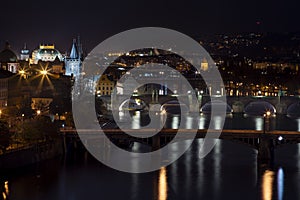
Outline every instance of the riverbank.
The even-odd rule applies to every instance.
[[[63,148],[62,140],[60,139],[55,139],[57,140],[53,140],[45,142],[34,144],[25,148],[14,151],[8,152],[4,154],[0,155],[0,170],[9,170],[21,167],[39,162],[50,159],[63,154]]]

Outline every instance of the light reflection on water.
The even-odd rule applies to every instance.
[[[262,200],[272,200],[273,190],[274,173],[273,171],[268,170],[267,169],[263,175],[262,182]]]
[[[9,196],[9,190],[8,181],[4,181],[4,182],[3,186],[4,190],[2,193],[2,196],[3,200],[7,200]]]
[[[273,171],[269,169],[265,170],[262,177],[262,185],[261,183],[262,191],[262,200],[270,200],[275,199],[282,200],[284,195],[284,172],[282,168],[280,167],[275,175],[275,171]],[[277,188],[277,197],[276,194],[274,191],[276,191]]]
[[[283,199],[284,185],[284,173],[282,168],[279,168],[277,175],[277,186],[278,196],[278,200],[282,200]]]
[[[176,115],[165,114],[155,116],[160,123],[164,125],[164,128],[178,129],[179,127],[187,129],[207,129],[211,120],[212,120],[212,128],[219,130],[222,128],[221,125],[223,121],[222,117],[217,115],[212,117],[209,115],[202,114],[198,116],[188,115],[188,114],[183,117]],[[260,130],[260,131],[264,129],[264,121],[263,117],[259,116],[249,116],[230,114],[232,115],[227,115],[224,124],[224,129],[239,129]],[[269,130],[289,130],[300,131],[300,119],[291,119],[287,117],[283,116],[278,116],[269,118],[269,123],[266,124]],[[133,113],[132,114],[132,118],[130,121],[130,116],[125,116],[123,112],[120,116],[120,121],[125,121],[130,124],[133,129],[141,128],[148,124],[144,122],[149,122],[149,117],[147,113],[138,111]]]
[[[206,117],[202,115],[200,115],[199,120],[199,127],[197,128],[201,129],[205,129],[205,127]]]
[[[298,130],[296,131],[300,131],[300,119],[296,119],[296,120],[298,123]]]
[[[255,117],[257,118],[254,118],[255,122],[255,130],[261,131],[262,129],[263,131],[263,118],[259,117]]]
[[[166,169],[167,168],[163,167],[159,170],[159,175],[158,186],[159,184],[158,193],[158,200],[167,200],[168,194],[168,187],[167,178]]]
[[[133,118],[132,123],[132,128],[135,129],[139,129],[142,127],[140,125],[141,115],[140,111],[135,112],[135,115],[133,115],[132,120]]]

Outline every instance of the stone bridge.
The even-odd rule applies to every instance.
[[[227,96],[226,98],[227,100],[227,104],[232,107],[234,103],[239,102],[244,106],[247,106],[249,103],[257,101],[264,101],[268,102],[274,106],[277,109],[278,113],[285,114],[287,108],[291,105],[295,103],[300,103],[300,98],[297,96],[291,96],[271,97],[267,97],[245,96],[235,97],[231,96]],[[153,95],[138,95],[136,96],[132,96],[131,99],[139,99],[143,101],[147,106],[152,103],[157,104],[161,104],[162,105],[168,102],[179,99],[175,96],[165,95],[160,95],[153,97]],[[192,103],[193,105],[194,103],[189,95],[181,95],[180,97],[184,104],[185,104],[190,108]],[[201,107],[206,103],[210,102],[211,100],[210,96],[206,95],[204,95],[197,99],[199,99],[199,103]],[[111,97],[109,96],[102,96],[101,98],[106,104],[110,104],[111,102]],[[214,99],[218,99],[216,96]],[[280,112],[278,111],[282,109]]]

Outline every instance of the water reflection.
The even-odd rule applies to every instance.
[[[273,191],[273,187],[271,186],[273,186],[274,176],[274,172],[270,170],[266,170],[263,175],[262,180],[262,199],[265,200],[272,200]]]
[[[179,116],[173,116],[172,121],[171,128],[174,129],[178,129],[179,125]]]
[[[158,121],[153,124],[166,128],[178,129],[180,127],[188,129],[192,129],[196,128],[201,129],[208,129],[211,121],[211,128],[216,129],[220,129],[223,127],[220,125],[224,122],[224,129],[240,129],[255,130],[262,131],[264,128],[264,121],[263,117],[259,116],[251,116],[236,114],[230,115],[226,115],[225,122],[221,116],[214,116],[203,114],[195,116],[191,114],[187,114],[183,116],[169,114],[162,112],[162,113],[155,115],[154,119]],[[119,112],[119,121],[128,124],[128,126],[134,129],[138,129],[148,125],[151,121],[149,117],[149,113],[142,111],[137,111],[132,113],[128,117],[128,112]],[[277,116],[269,119],[268,124],[266,121],[266,126],[268,126],[270,130],[279,130],[296,131],[300,131],[300,119],[292,119],[285,116]]]
[[[255,122],[255,130],[261,131],[262,129],[263,131],[263,118],[259,117],[255,117],[257,118],[254,118]]]
[[[158,200],[167,200],[168,194],[168,188],[167,181],[166,168],[164,167],[162,167],[159,172],[158,189]]]
[[[265,200],[272,200],[274,195],[274,198],[276,199],[281,200],[283,199],[284,189],[284,173],[282,168],[279,168],[275,177],[275,171],[267,170],[265,171],[262,177],[262,186],[261,184],[262,190],[262,199]],[[277,188],[277,198],[275,198],[276,197],[276,193],[273,191],[276,191]],[[273,179],[277,178],[276,179],[276,180]]]
[[[283,199],[284,183],[284,175],[283,170],[281,167],[278,171],[277,176],[277,186],[278,196],[278,200],[282,200]]]
[[[9,193],[8,181],[5,181],[4,184],[4,191],[2,192],[2,196],[3,200],[4,200],[8,199]]]
[[[300,131],[300,119],[296,119],[298,127],[298,130],[296,131]]]
[[[186,129],[192,129],[193,127],[193,117],[189,116],[187,116],[186,121]]]
[[[203,115],[200,115],[199,122],[199,129],[205,129],[205,125],[206,119]]]
[[[216,140],[216,144],[213,150],[214,163],[213,168],[214,168],[214,172],[213,179],[214,177],[215,186],[214,188],[216,192],[215,195],[218,195],[221,188],[221,178],[222,174],[221,172],[222,158],[221,151],[222,153],[222,149],[221,142],[217,139],[213,139]]]
[[[133,121],[132,122],[132,129],[139,129],[142,127],[140,126],[141,120],[141,115],[140,111],[136,111],[132,117]]]
[[[221,130],[222,128],[222,124],[223,118],[220,116],[213,116],[213,122],[212,120],[213,126],[213,128],[216,130]]]
[[[300,156],[300,143],[298,143],[297,146],[297,157],[299,158]],[[297,160],[297,167],[300,168],[300,159],[298,159]]]

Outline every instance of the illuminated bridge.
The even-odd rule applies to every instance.
[[[300,132],[294,131],[284,131],[274,130],[270,131],[266,130],[262,131],[254,130],[222,130],[219,139],[231,140],[232,141],[244,144],[248,146],[257,150],[258,152],[257,160],[262,163],[270,163],[273,159],[274,153],[274,149],[283,145],[300,143]],[[85,141],[81,141],[84,143],[87,143],[96,139],[100,139],[106,137],[113,141],[130,142],[139,142],[151,146],[154,151],[169,143],[174,138],[178,131],[178,129],[163,129],[159,131],[156,135],[152,137],[143,138],[141,137],[158,131],[155,129],[132,129],[128,130],[114,129],[102,129],[105,134],[100,134],[97,131],[89,129],[81,129],[80,133],[84,134]],[[185,138],[181,136],[180,139],[186,139],[188,140],[194,137],[196,132],[195,138],[204,138],[209,130],[209,134],[213,134],[220,132],[220,130],[194,129],[180,129],[181,132],[184,132]],[[66,129],[62,128],[60,132],[64,137],[65,145],[69,142],[73,142],[79,141],[79,137],[75,129]],[[137,137],[126,134],[126,132],[134,133]]]

